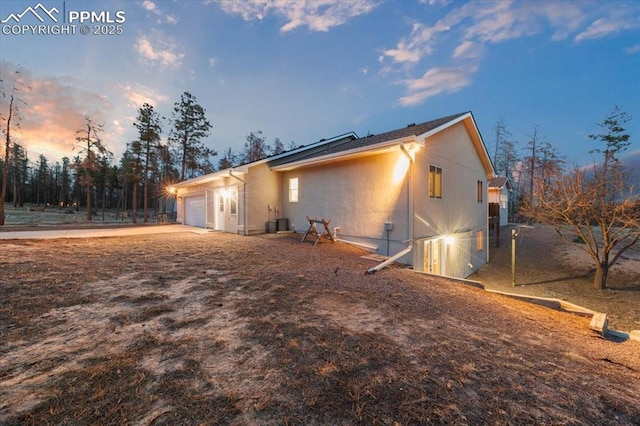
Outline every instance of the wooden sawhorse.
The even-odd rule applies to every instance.
[[[329,229],[329,225],[331,221],[331,219],[327,221],[324,218],[320,219],[311,218],[308,216],[306,216],[307,220],[309,223],[309,227],[302,239],[302,243],[310,235],[316,238],[314,244],[315,247],[321,239],[324,238],[332,242],[335,242],[334,238]],[[322,233],[318,233],[317,229],[316,224],[321,224],[325,227]]]

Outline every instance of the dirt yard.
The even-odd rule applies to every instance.
[[[140,425],[207,424],[249,425],[254,424],[581,424],[640,425],[640,343],[607,341],[588,329],[589,319],[521,302],[444,279],[425,276],[396,266],[369,276],[363,273],[375,263],[360,257],[366,253],[347,245],[324,243],[315,247],[288,233],[246,237],[215,233],[201,235],[186,233],[120,238],[0,241],[0,424],[136,424]]]
[[[579,244],[565,242],[550,228],[541,226],[519,228],[516,240],[516,286],[512,286],[511,253],[511,232],[509,228],[502,228],[500,246],[496,249],[494,240],[490,249],[491,256],[490,261],[476,274],[470,277],[483,283],[487,289],[505,292],[559,299],[577,304],[590,310],[607,314],[610,328],[615,330],[627,332],[640,329],[640,244],[628,250],[611,269],[606,290],[595,290],[593,283],[594,266],[591,258],[581,249]]]

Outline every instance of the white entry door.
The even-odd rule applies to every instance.
[[[215,190],[214,192],[215,224],[215,230],[221,231],[225,231],[226,203],[225,190]]]

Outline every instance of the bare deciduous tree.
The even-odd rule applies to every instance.
[[[267,157],[269,152],[271,148],[269,146],[266,142],[266,137],[262,136],[262,131],[258,130],[256,132],[252,132],[246,137],[246,141],[244,146],[243,159],[245,163],[249,163],[263,159]]]
[[[0,93],[4,104],[4,98],[8,96],[9,100],[7,107],[7,111],[0,112],[0,120],[5,122],[2,128],[2,132],[5,133],[5,141],[4,158],[2,170],[2,181],[0,193],[0,226],[3,226],[5,222],[4,204],[6,200],[7,194],[10,152],[11,152],[11,131],[13,127],[19,127],[19,104],[25,102],[16,96],[23,88],[23,84],[19,77],[22,68],[18,68],[14,72],[12,83],[12,88],[10,94],[5,93],[3,86]],[[0,78],[0,83],[5,83],[5,79]]]
[[[536,178],[533,197],[526,196],[520,212],[536,222],[550,225],[566,241],[573,242],[577,236],[584,244],[577,245],[589,254],[593,260],[596,270],[594,278],[594,286],[598,289],[606,288],[609,270],[620,258],[623,253],[637,243],[640,237],[640,202],[622,180],[607,183],[607,192],[603,191],[605,184],[583,170],[576,169],[573,173],[559,178],[549,185]]]
[[[520,213],[536,222],[551,225],[564,240],[573,241],[577,235],[585,244],[578,245],[592,257],[595,267],[594,286],[598,289],[606,288],[609,270],[619,260],[623,253],[635,245],[640,240],[640,200],[628,183],[616,155],[627,147],[629,138],[622,126],[630,118],[617,108],[600,126],[608,130],[605,134],[589,137],[606,143],[606,149],[594,151],[604,154],[604,161],[591,171],[577,168],[571,173],[563,176],[542,176],[533,180],[533,190],[524,200]]]

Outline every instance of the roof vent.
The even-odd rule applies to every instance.
[[[412,124],[408,124],[407,127],[412,127],[416,125],[416,123],[410,123]]]

